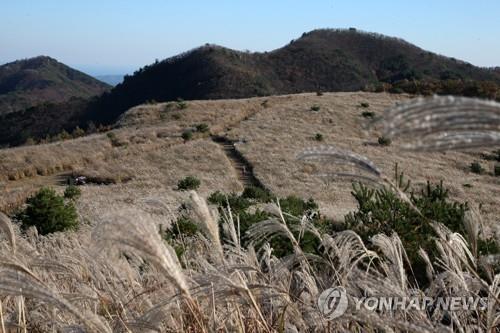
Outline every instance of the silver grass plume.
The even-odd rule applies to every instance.
[[[11,221],[4,213],[0,212],[0,231],[6,235],[12,249],[13,253],[15,253],[16,249],[16,240],[14,231],[12,225]]]
[[[500,145],[500,103],[473,98],[446,96],[435,96],[430,98],[418,98],[396,106],[386,111],[384,115],[373,122],[372,126],[382,125],[383,136],[392,139],[400,138],[404,141],[401,148],[417,151],[433,151],[452,150],[496,145]]]
[[[382,266],[386,271],[387,276],[392,279],[392,280],[401,291],[405,291],[408,284],[406,272],[404,266],[404,262],[410,263],[405,250],[401,241],[397,234],[394,233],[390,238],[384,234],[378,234],[372,237],[371,241],[384,255],[384,257],[388,259],[388,262],[384,261]]]
[[[87,326],[90,332],[111,332],[110,328],[100,320],[97,316],[90,312],[76,307],[57,292],[52,290],[33,276],[23,271],[5,267],[0,269],[0,294],[13,295],[21,295],[25,297],[37,299],[43,302],[51,304],[61,309],[67,310]]]
[[[191,300],[188,284],[174,250],[165,242],[161,238],[159,233],[150,221],[137,212],[123,212],[121,211],[109,217],[107,221],[99,224],[95,229],[93,233],[93,237],[99,248],[104,248],[110,244],[118,248],[135,251],[146,260],[151,262],[155,266],[186,296]]]
[[[348,150],[344,150],[334,146],[320,146],[316,147],[310,147],[301,152],[297,157],[298,160],[308,160],[325,161],[337,164],[343,164],[353,166],[358,170],[366,173],[374,179],[376,179],[380,177],[382,173],[371,160],[364,156],[360,155]],[[358,175],[350,174],[343,174],[339,173],[333,175],[343,176],[347,175],[355,178]],[[367,176],[360,175],[360,177],[365,177]]]
[[[220,239],[218,222],[218,217],[213,214],[210,210],[205,200],[198,195],[195,191],[190,191],[190,197],[194,214],[195,214],[195,222],[209,239],[214,247],[217,254],[222,258],[223,254],[223,251]]]
[[[336,164],[345,164],[353,167],[359,172],[350,174],[338,173],[327,174],[328,176],[353,178],[362,183],[368,183],[380,185],[388,185],[400,198],[402,200],[409,204],[412,209],[420,215],[422,214],[405,193],[385,175],[382,172],[371,160],[364,156],[348,150],[340,149],[334,146],[321,146],[308,148],[302,152],[297,157],[298,160],[313,160],[324,161]]]

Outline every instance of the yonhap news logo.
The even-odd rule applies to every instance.
[[[324,290],[320,295],[318,299],[318,307],[325,317],[331,320],[339,317],[344,314],[347,309],[348,305],[347,293],[343,287],[337,287]]]
[[[398,297],[393,296],[363,297],[359,298],[355,297],[348,297],[346,290],[342,287],[335,287],[324,290],[319,296],[317,302],[318,308],[323,315],[329,320],[337,318],[343,315],[346,311],[349,305],[349,301],[352,302],[352,309],[366,311],[408,311],[417,310],[421,311],[430,310],[438,310],[454,312],[457,311],[485,311],[488,307],[488,298],[471,296],[461,296],[439,297],[433,298],[424,296],[416,297]]]

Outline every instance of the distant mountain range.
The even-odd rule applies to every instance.
[[[354,30],[328,30],[324,29],[305,33],[298,39],[277,50],[261,53],[247,53],[209,44],[171,58],[143,67],[130,76],[125,76],[123,81],[110,91],[87,101],[73,101],[58,105],[45,105],[7,116],[0,120],[0,143],[19,144],[28,137],[42,137],[48,134],[52,135],[63,129],[70,130],[76,126],[85,126],[89,123],[100,124],[111,124],[122,114],[135,105],[154,100],[159,102],[181,99],[225,99],[319,91],[352,91],[363,90],[420,93],[432,93],[459,94],[492,98],[499,96],[500,73],[498,69],[480,68],[459,60],[431,53],[400,39]]]
[[[124,75],[96,75],[98,76],[93,76],[97,79],[112,86],[115,86],[119,84],[123,81],[124,77]]]
[[[111,88],[110,86],[94,78],[67,66],[50,57],[42,56],[34,58],[16,61],[0,66],[0,115],[22,110],[47,102],[57,103],[66,101],[73,97],[86,98],[99,95]]]

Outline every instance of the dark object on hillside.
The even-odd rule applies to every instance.
[[[87,182],[87,178],[84,176],[72,176],[68,178],[68,185],[70,186],[74,185],[75,186],[81,186],[86,184]]]

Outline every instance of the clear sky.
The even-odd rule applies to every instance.
[[[279,48],[304,32],[317,28],[355,28],[400,37],[425,49],[464,60],[480,66],[500,66],[500,0],[325,0],[0,0],[0,63],[40,55],[48,55],[62,62],[92,74],[120,74],[130,72],[157,59],[162,59],[208,42],[242,50],[261,51]]]

